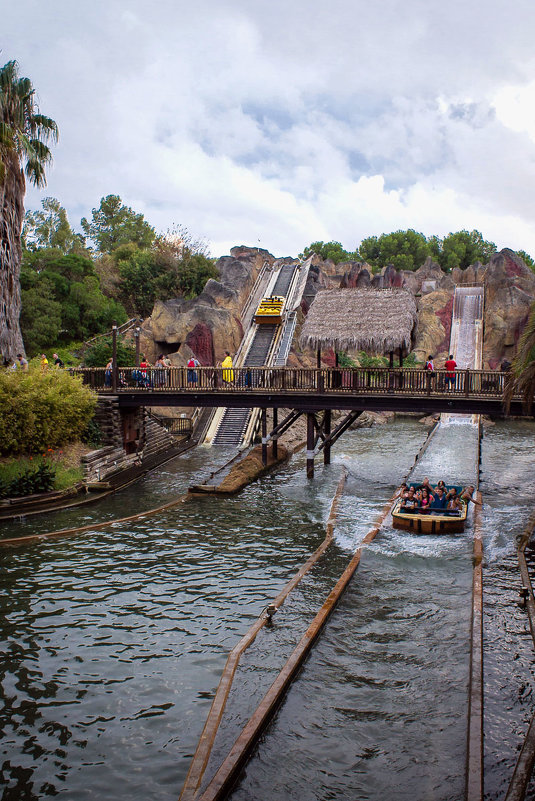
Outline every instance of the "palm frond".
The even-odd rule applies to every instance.
[[[40,138],[46,141],[50,138],[55,142],[58,140],[59,133],[57,124],[50,118],[40,114],[34,114],[32,118],[32,126],[34,129],[35,134],[39,135]]]
[[[39,186],[46,185],[45,166],[52,160],[52,154],[46,143],[58,140],[58,128],[54,120],[40,113],[35,100],[35,92],[30,79],[18,76],[18,65],[16,61],[9,61],[0,70],[0,148],[15,151],[19,160],[24,163],[25,172],[31,182]]]
[[[39,159],[33,158],[32,159],[28,158],[26,162],[25,169],[26,176],[27,176],[31,183],[38,187],[42,187],[46,186],[46,176],[43,164]]]

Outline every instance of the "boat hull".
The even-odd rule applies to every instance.
[[[399,508],[401,501],[400,499],[396,504],[392,512],[393,527],[397,529],[407,530],[419,534],[446,534],[463,532],[465,527],[467,512],[467,506],[463,504],[463,508],[458,516],[443,515],[438,512],[414,513],[400,512]]]

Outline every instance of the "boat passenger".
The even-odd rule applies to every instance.
[[[446,508],[450,511],[460,511],[461,507],[461,502],[456,490],[453,489],[448,492],[447,499],[447,504]]]
[[[420,505],[423,510],[427,511],[431,508],[431,504],[432,504],[434,500],[434,496],[431,494],[426,486],[424,486],[421,491],[421,498]]]
[[[468,505],[470,501],[471,502],[477,505],[483,506],[481,502],[474,499],[473,496],[475,489],[474,485],[469,485],[463,489],[460,496],[462,501],[463,499]]]
[[[437,509],[442,509],[446,508],[447,501],[446,497],[446,493],[442,487],[438,486],[434,493],[434,500],[430,508]]]
[[[406,498],[404,494],[400,508],[400,510],[407,511],[413,511],[419,507],[419,501],[416,495],[415,489],[412,485],[406,494]]]
[[[440,489],[439,488],[443,490],[444,494],[446,494],[446,486],[444,481],[443,480],[439,480],[437,484],[437,485],[436,489]]]

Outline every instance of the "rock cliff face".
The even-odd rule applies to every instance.
[[[194,354],[203,366],[212,365],[223,359],[226,349],[233,353],[237,350],[243,336],[240,313],[266,260],[272,265],[276,259],[266,251],[254,248],[236,247],[231,250],[231,255],[218,259],[217,266],[220,276],[218,281],[210,279],[200,296],[192,300],[175,299],[164,302],[158,301],[155,305],[151,318],[144,323],[142,330],[142,347],[149,360],[154,360],[160,352],[168,353],[173,364],[184,365]]]
[[[423,362],[429,354],[434,355],[436,366],[442,366],[448,354],[454,291],[456,286],[482,282],[485,287],[485,328],[483,358],[485,368],[497,369],[504,358],[511,360],[535,298],[535,274],[509,249],[493,255],[487,265],[477,263],[464,270],[456,269],[448,275],[430,257],[417,271],[397,271],[390,265],[375,275],[368,264],[354,261],[340,264],[314,256],[302,300],[295,341],[298,337],[300,326],[318,290],[342,287],[405,287],[416,296],[418,304],[418,321],[414,337],[413,350],[418,360]],[[293,258],[277,260],[265,250],[240,246],[218,261],[219,280],[209,279],[200,297],[189,301],[178,299],[156,303],[151,318],[145,322],[142,331],[142,347],[150,361],[161,352],[169,354],[173,364],[183,365],[194,354],[203,365],[211,365],[223,360],[225,349],[235,353],[243,336],[240,314],[265,262],[272,266],[289,261]],[[315,355],[292,349],[288,363],[292,366],[309,366],[315,363]],[[334,364],[334,353],[323,353],[324,364]]]

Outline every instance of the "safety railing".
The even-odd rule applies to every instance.
[[[449,393],[456,396],[502,398],[508,373],[482,370],[430,371],[408,368],[325,368],[245,367],[229,369],[210,367],[191,369],[184,367],[158,368],[127,368],[119,367],[114,388],[112,371],[104,368],[74,368],[71,372],[82,376],[85,383],[98,392],[120,393],[135,390],[151,393],[176,391],[198,393],[204,391],[217,391],[222,393],[266,391],[357,394],[441,395]]]

